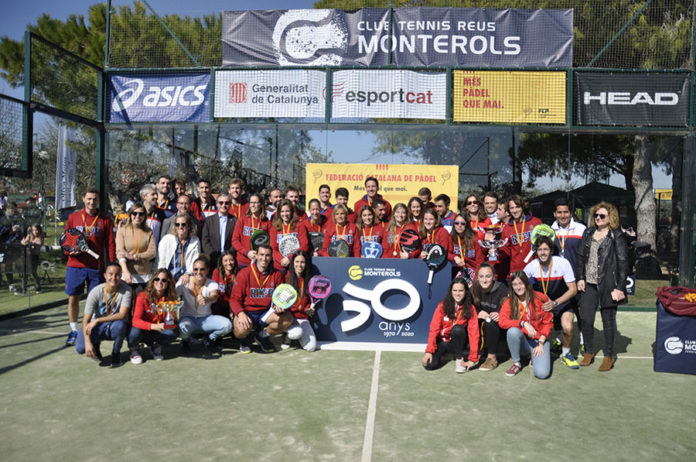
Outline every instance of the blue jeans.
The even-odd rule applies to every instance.
[[[188,340],[192,335],[199,334],[207,334],[210,340],[215,340],[231,332],[233,326],[231,320],[222,316],[216,315],[209,315],[201,317],[194,317],[186,316],[180,319],[179,326],[182,340]]]
[[[537,339],[531,339],[526,336],[520,328],[512,327],[507,330],[507,342],[513,362],[519,362],[521,354],[532,355],[532,349],[538,345]],[[545,379],[549,377],[551,369],[550,345],[547,340],[543,346],[543,354],[539,357],[533,357],[532,367],[535,376],[540,379]]]
[[[179,334],[178,329],[166,329],[162,331],[142,330],[132,326],[128,338],[128,343],[130,348],[136,348],[139,343],[143,342],[149,345],[154,343],[158,343],[162,345],[170,343],[177,338]]]
[[[128,326],[126,322],[122,320],[115,320],[117,321],[106,322],[98,324],[92,329],[90,336],[91,342],[96,349],[102,340],[114,340],[112,353],[119,353],[128,330]],[[79,329],[75,347],[78,354],[85,354],[85,341],[82,327]]]

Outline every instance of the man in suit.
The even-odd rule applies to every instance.
[[[165,219],[162,224],[161,231],[162,236],[166,235],[171,229],[177,216],[185,213],[191,215],[196,228],[197,235],[200,239],[202,228],[202,223],[198,220],[196,216],[191,213],[191,199],[187,194],[183,194],[177,197],[176,207],[177,209],[177,214]]]
[[[231,248],[231,240],[234,228],[238,218],[228,214],[231,203],[231,197],[227,194],[220,194],[217,199],[217,213],[208,217],[204,222],[202,233],[202,251],[210,257],[210,269],[215,268],[222,252]]]

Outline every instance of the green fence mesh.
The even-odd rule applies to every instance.
[[[0,95],[0,168],[5,169],[13,169],[17,170],[22,168],[22,142],[25,134],[23,120],[25,108],[23,104]]]

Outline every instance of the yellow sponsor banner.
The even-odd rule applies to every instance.
[[[671,189],[655,189],[655,199],[660,200],[672,200],[673,190]]]
[[[566,72],[511,71],[468,71],[454,70],[453,121],[458,122],[525,123],[566,124]]]
[[[326,163],[307,163],[306,168],[306,193],[307,203],[314,198],[318,199],[319,185],[326,184],[330,186],[332,194],[331,202],[335,204],[335,190],[340,187],[345,187],[349,193],[349,204],[351,208],[365,193],[364,182],[371,175],[379,180],[379,193],[393,205],[400,202],[406,204],[410,198],[417,195],[419,189],[425,186],[431,190],[433,198],[442,193],[447,194],[451,200],[450,209],[457,211],[459,168],[455,165],[387,164],[348,164]]]

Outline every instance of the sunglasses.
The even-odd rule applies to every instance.
[[[206,271],[206,268],[195,268],[194,266],[193,271],[195,273],[202,272]]]
[[[131,212],[131,215],[134,217],[144,217],[146,214],[143,212]]]
[[[186,227],[188,226],[187,223],[175,223],[175,227]]]
[[[462,225],[462,226],[466,225],[466,222],[461,221],[458,221],[454,222],[454,225]]]
[[[601,219],[605,219],[607,216],[606,214],[596,213],[594,215],[595,220],[597,218]]]
[[[230,205],[230,202],[228,201],[217,201],[218,205]]]
[[[465,204],[468,205],[477,205],[479,204],[478,201],[469,201]]]
[[[157,282],[167,283],[168,281],[168,279],[166,278],[162,278],[156,277],[152,279],[154,280],[152,281]]]

